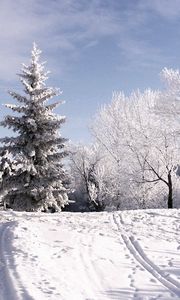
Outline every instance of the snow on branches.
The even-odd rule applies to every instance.
[[[62,138],[59,132],[60,127],[65,121],[65,117],[54,114],[53,109],[60,103],[50,104],[46,105],[46,102],[53,97],[62,94],[60,90],[49,87],[45,87],[48,73],[44,71],[44,63],[40,63],[40,56],[41,52],[34,43],[33,46],[30,65],[23,64],[22,70],[18,75],[23,86],[23,95],[13,92],[8,93],[20,104],[7,104],[6,106],[17,114],[13,116],[6,116],[1,123],[2,126],[10,128],[16,132],[17,136],[10,138],[2,138],[0,142],[4,144],[1,148],[2,151],[9,151],[16,162],[16,169],[6,177],[2,188],[7,190],[4,200],[7,206],[16,210],[37,211],[59,211],[68,203],[67,188],[69,179],[62,165],[61,159],[66,156],[64,145],[66,139]]]

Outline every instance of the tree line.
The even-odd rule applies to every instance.
[[[170,208],[177,207],[180,196],[179,158],[180,116],[180,71],[164,68],[161,73],[161,77],[164,82],[164,89],[161,91],[155,91],[148,89],[143,92],[136,91],[127,96],[122,92],[117,92],[113,94],[111,103],[103,106],[98,112],[94,118],[91,125],[91,131],[93,139],[93,145],[89,147],[77,144],[71,152],[70,150],[71,170],[74,180],[74,189],[76,190],[77,198],[81,195],[82,203],[93,204],[95,210],[114,209],[157,208]]]
[[[0,197],[0,203],[2,207],[17,210],[54,212],[66,209],[80,211],[94,211],[165,207],[172,208],[177,206],[180,194],[179,142],[180,130],[180,75],[179,70],[163,69],[160,76],[164,82],[164,87],[163,91],[147,89],[143,92],[137,90],[127,96],[122,92],[113,93],[112,101],[108,104],[103,106],[96,114],[91,123],[92,145],[88,145],[66,143],[67,139],[62,137],[59,130],[65,121],[65,117],[56,115],[53,111],[61,102],[47,104],[48,100],[59,94],[59,90],[45,86],[49,74],[44,69],[44,63],[39,62],[41,52],[34,43],[31,55],[31,60],[29,66],[23,65],[22,72],[18,75],[23,88],[23,94],[9,92],[17,103],[5,105],[16,114],[6,116],[0,125],[5,127],[12,128],[16,135],[12,137],[5,137],[0,139],[1,144],[0,149],[1,158],[0,165],[0,178],[1,182]],[[62,161],[67,156],[67,167],[65,168]]]

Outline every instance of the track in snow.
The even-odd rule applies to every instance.
[[[121,215],[117,215],[113,214],[113,219],[120,233],[122,239],[125,245],[131,254],[142,267],[152,275],[162,284],[171,292],[172,292],[177,296],[180,298],[180,283],[175,280],[171,278],[169,274],[159,269],[159,267],[154,264],[146,255],[139,244],[135,239],[133,236],[128,236],[125,231],[124,228],[124,223],[122,219]]]
[[[80,237],[78,242],[79,250],[78,248],[80,262],[79,260],[79,262],[84,272],[84,276],[88,279],[90,287],[90,290],[88,291],[91,296],[86,299],[90,299],[89,300],[98,298],[97,297],[97,293],[101,293],[103,290],[100,277],[95,267],[93,259],[93,252],[92,246],[94,242],[94,233],[92,236],[92,232],[90,235],[90,231],[87,231],[87,234],[88,238],[84,239],[84,236]],[[104,296],[103,299],[105,298]]]
[[[0,300],[19,300],[24,299],[29,300],[33,300],[33,298],[29,296],[28,292],[24,289],[19,279],[19,275],[16,273],[13,258],[13,252],[12,254],[13,248],[11,243],[12,239],[11,235],[11,229],[15,227],[17,222],[13,221],[9,221],[11,222],[2,223],[0,226]]]
[[[162,270],[148,258],[138,241],[134,239],[139,227],[142,223],[143,238],[148,239],[149,230],[146,235],[144,212],[137,219],[137,214],[133,214],[125,221],[130,224],[125,224],[122,217],[127,214],[116,212],[115,214],[109,213],[74,214],[62,213],[60,218],[56,215],[20,214],[16,216],[6,215],[6,220],[12,222],[0,223],[0,300],[35,300],[39,299],[76,300],[97,300],[116,299],[121,300],[164,299],[180,299],[180,282],[172,277],[167,272]],[[178,269],[178,251],[175,251],[174,268]],[[164,250],[154,245],[147,248],[148,251]],[[158,231],[159,226],[156,219],[149,223],[155,222]],[[157,260],[159,256],[155,251],[154,256]],[[178,242],[173,245],[178,249]],[[134,221],[135,228],[131,232]],[[163,259],[169,258],[164,254]],[[168,244],[167,250],[172,247]]]

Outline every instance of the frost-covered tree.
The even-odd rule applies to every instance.
[[[169,116],[165,119],[162,109],[157,110],[157,105],[162,94],[158,92],[147,90],[143,93],[138,91],[133,93],[128,97],[121,93],[115,93],[112,102],[100,110],[92,127],[93,133],[96,139],[96,142],[100,144],[107,158],[107,161],[111,162],[113,172],[111,182],[114,182],[117,197],[113,199],[119,198],[120,203],[120,207],[131,207],[136,198],[139,207],[157,207],[162,205],[164,198],[169,208],[173,208],[173,191],[177,180],[176,171],[178,162],[179,152],[179,146],[177,136],[177,123],[171,121]]]
[[[76,201],[76,205],[79,205],[79,209],[85,210],[87,209],[91,210],[100,211],[104,210],[105,206],[104,200],[103,179],[104,175],[103,160],[98,148],[97,149],[96,145],[90,146],[86,146],[80,145],[70,145],[69,155],[70,163],[69,162],[72,178],[72,188],[74,191],[73,196]]]
[[[12,158],[7,150],[3,150],[5,151],[1,151],[0,156],[0,206],[4,206],[5,209],[6,207],[6,205],[4,201],[3,202],[3,198],[6,193],[6,188],[4,185],[8,177],[12,174],[15,169],[15,163],[12,159]]]
[[[165,88],[161,93],[156,106],[156,112],[160,115],[165,119],[167,124],[168,119],[171,124],[169,124],[172,128],[172,123],[175,124],[176,128],[178,128],[179,126],[178,134],[180,137],[180,71],[171,69],[164,68],[161,72],[161,77],[165,85]]]
[[[137,182],[142,186],[146,186],[151,198],[160,198],[162,194],[167,202],[168,208],[173,208],[173,196],[176,179],[176,170],[179,153],[179,149],[175,123],[172,123],[168,117],[166,120],[162,118],[160,112],[156,115],[155,108],[161,94],[157,92],[148,91],[144,93],[138,93],[131,96],[129,110],[126,115],[129,133],[129,140],[127,144],[132,153],[136,159],[140,177]]]
[[[67,189],[68,181],[68,177],[64,169],[61,161],[66,155],[64,148],[65,139],[60,135],[59,131],[61,124],[65,122],[65,117],[54,114],[53,111],[61,102],[50,104],[45,103],[51,98],[60,94],[60,90],[45,86],[45,81],[49,72],[44,72],[44,63],[40,63],[40,56],[41,52],[34,43],[33,46],[30,65],[23,64],[22,70],[19,75],[24,91],[23,96],[15,92],[10,92],[10,95],[19,103],[15,104],[7,104],[6,106],[15,112],[14,116],[8,115],[1,123],[2,126],[10,128],[18,134],[13,137],[6,137],[1,139],[2,146],[0,150],[9,152],[11,156],[16,162],[16,167],[5,179],[2,186],[3,190],[7,191],[3,199],[4,204],[15,210],[38,211],[60,211],[68,202]]]

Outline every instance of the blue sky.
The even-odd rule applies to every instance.
[[[67,102],[56,111],[60,114],[66,115],[67,121],[62,131],[64,136],[75,142],[89,142],[90,138],[88,127],[94,115],[102,104],[109,102],[113,91],[124,90],[126,94],[135,89],[156,88],[160,87],[159,73],[163,67],[180,68],[180,0],[74,0],[0,0],[0,39],[1,43],[0,52],[0,103],[10,103],[12,98],[6,93],[8,89],[16,90],[20,89],[17,76],[22,62],[28,63],[33,41],[37,43],[42,52],[42,60],[47,61],[47,68],[52,72],[47,84],[59,87],[64,91],[61,98]],[[2,107],[0,111],[1,118],[6,114],[11,112],[6,110]],[[6,135],[8,130],[1,129],[0,137]]]

